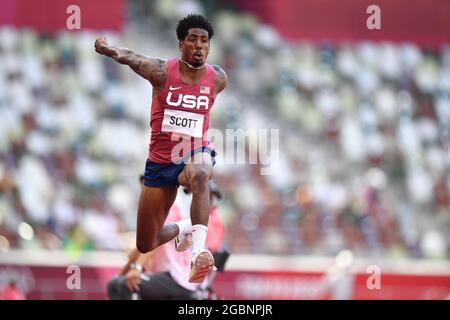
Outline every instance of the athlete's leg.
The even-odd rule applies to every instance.
[[[178,180],[181,185],[189,186],[192,193],[192,200],[190,213],[191,217],[192,225],[200,224],[206,226],[207,226],[209,219],[210,205],[209,181],[213,176],[213,166],[211,156],[208,152],[202,152],[200,153],[196,153],[185,166],[183,170],[180,174]]]
[[[179,227],[174,223],[163,226],[169,211],[175,200],[177,192],[178,186],[174,185],[173,186],[161,187],[153,187],[143,186],[140,197],[137,218],[137,248],[142,253],[146,253],[174,238],[179,234]]]
[[[192,240],[193,244],[191,264],[191,269],[189,277],[189,281],[198,283],[202,282],[208,273],[214,267],[214,260],[212,254],[207,250],[205,250],[205,246],[210,209],[210,202],[209,181],[213,175],[213,165],[210,153],[205,152],[203,153],[196,153],[185,166],[182,172],[179,176],[179,182],[184,185],[188,185],[192,192],[192,200],[190,213],[192,224]]]

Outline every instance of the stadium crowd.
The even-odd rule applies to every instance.
[[[249,253],[332,255],[347,247],[360,256],[431,258],[447,259],[450,247],[450,46],[436,51],[422,49],[411,43],[364,42],[343,44],[321,43],[287,43],[273,29],[249,15],[232,11],[219,11],[211,17],[216,30],[209,62],[221,65],[228,73],[230,87],[217,101],[212,113],[212,127],[219,129],[280,129],[279,169],[272,175],[261,175],[261,165],[220,163],[216,168],[216,177],[225,197],[219,206],[227,231],[230,252]],[[37,34],[31,30],[16,30],[2,26],[0,30],[0,188],[0,250],[38,248],[76,250],[121,250],[126,248],[126,235],[135,229],[138,187],[135,178],[143,171],[148,150],[151,85],[126,68],[94,53],[93,46],[97,34],[88,30],[76,33],[64,32],[51,35]],[[174,25],[179,18],[193,11],[209,14],[211,9],[194,0],[179,5],[174,1],[153,1],[154,6],[141,8],[136,1],[131,3],[129,22],[123,34],[106,34],[111,42],[152,56],[165,57],[178,56]]]

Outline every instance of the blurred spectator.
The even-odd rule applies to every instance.
[[[0,291],[0,300],[26,300],[25,294],[21,291],[19,287],[17,287],[15,282],[10,280],[9,284]]]

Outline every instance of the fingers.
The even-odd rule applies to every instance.
[[[103,36],[96,39],[95,44],[96,51],[100,53],[103,47],[106,47],[108,45],[108,41],[106,37]]]
[[[139,272],[135,270],[131,270],[127,273],[126,278],[126,282],[127,286],[131,293],[132,292],[138,291],[140,290],[139,286],[140,282],[140,272]]]
[[[133,282],[132,280],[132,283],[133,291],[138,291],[140,290],[139,286],[140,284],[140,280],[139,278],[135,278]]]
[[[127,287],[130,292],[134,292],[132,285],[129,279],[128,278],[126,282],[127,286]]]
[[[140,290],[139,286],[140,282],[140,278],[138,277],[131,277],[127,279],[127,285],[128,289],[132,292],[135,292]]]

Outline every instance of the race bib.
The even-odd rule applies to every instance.
[[[189,135],[193,137],[200,138],[203,136],[203,127],[204,115],[183,111],[169,109],[165,109],[164,114],[161,131],[166,132],[172,132]]]

